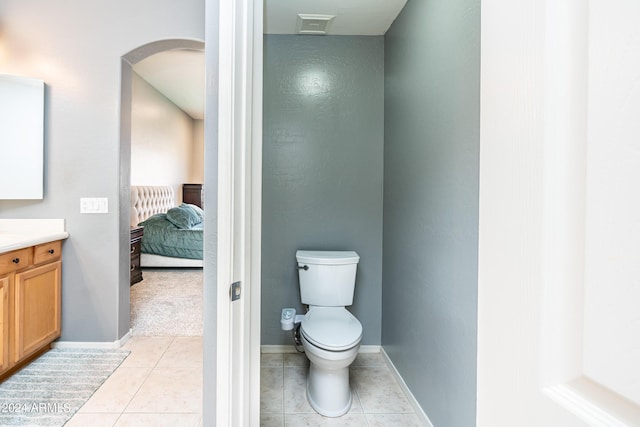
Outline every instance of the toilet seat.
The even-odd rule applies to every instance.
[[[301,332],[306,339],[312,344],[320,348],[331,351],[343,351],[352,348],[358,344],[362,337],[362,326],[358,319],[343,307],[312,307],[301,322]]]

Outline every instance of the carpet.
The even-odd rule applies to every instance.
[[[143,280],[130,288],[131,326],[133,336],[202,336],[203,330],[203,269],[144,269],[143,274]]]
[[[52,349],[4,381],[0,386],[0,426],[63,426],[94,393],[131,352],[126,350],[77,349]]]

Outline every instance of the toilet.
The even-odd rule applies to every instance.
[[[309,306],[307,313],[301,317],[300,336],[305,353],[310,362],[306,392],[309,403],[319,414],[329,417],[338,417],[348,412],[351,406],[352,398],[349,382],[349,367],[356,357],[362,336],[362,324],[344,307],[352,305],[355,286],[356,269],[360,256],[354,251],[313,251],[299,250],[296,254],[302,303]]]

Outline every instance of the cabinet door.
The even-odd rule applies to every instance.
[[[11,275],[0,277],[0,374],[9,368],[9,294]]]
[[[16,361],[21,359],[40,349],[51,341],[60,336],[61,276],[61,262],[57,261],[15,274],[14,335],[15,341],[13,347]]]

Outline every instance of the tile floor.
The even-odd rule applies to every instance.
[[[201,425],[202,403],[202,337],[151,337],[135,336],[128,340],[123,348],[130,349],[131,353],[120,366],[70,420],[64,427],[105,427],[146,426],[197,427]]]
[[[380,353],[360,353],[350,368],[350,379],[353,396],[353,401],[351,411],[340,418],[325,418],[316,413],[307,402],[305,383],[308,361],[303,353],[261,354],[261,423],[262,427],[333,426],[366,427],[410,427],[422,425],[406,397],[392,375]]]
[[[124,362],[69,421],[66,427],[100,427],[147,426],[198,427],[202,425],[202,337],[152,337],[134,336],[123,346],[132,351]],[[304,354],[289,354],[263,354],[261,358],[261,425],[265,427],[329,426],[370,427],[394,426],[412,427],[421,425],[411,406],[379,353],[359,354],[350,371],[353,394],[353,406],[349,413],[339,418],[326,418],[316,414],[305,399],[305,378],[308,361]]]

